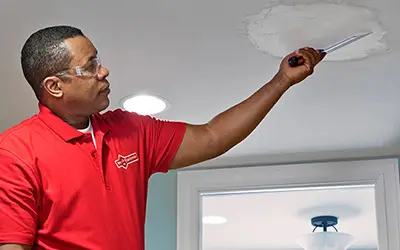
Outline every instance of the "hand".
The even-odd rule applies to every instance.
[[[302,81],[309,76],[313,74],[315,66],[325,57],[326,53],[322,53],[312,48],[308,47],[304,47],[295,52],[291,53],[284,58],[280,65],[279,74],[287,78],[288,82],[291,86]],[[295,67],[291,67],[288,63],[288,59],[293,56],[300,56],[304,58],[304,63]]]

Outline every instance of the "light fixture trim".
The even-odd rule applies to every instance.
[[[331,250],[347,250],[351,245],[355,243],[356,239],[353,235],[347,233],[335,232],[314,232],[297,237],[296,241],[298,245],[304,248],[302,249],[313,250],[318,250],[322,249]]]
[[[143,93],[138,93],[130,95],[125,97],[121,100],[120,104],[124,110],[131,112],[137,113],[141,115],[153,115],[158,114],[165,111],[169,109],[170,105],[166,99],[158,95],[146,92],[141,92]]]
[[[318,250],[322,249],[331,250],[346,250],[356,241],[354,236],[350,234],[338,232],[335,226],[338,224],[338,217],[329,215],[323,216],[316,216],[311,219],[311,224],[315,227],[312,233],[310,233],[297,237],[296,240],[297,244],[307,250]],[[328,232],[328,227],[333,227],[336,232]],[[314,232],[318,228],[323,228],[323,232]]]

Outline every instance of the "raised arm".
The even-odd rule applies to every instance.
[[[199,125],[194,125],[188,124],[183,140],[170,166],[170,169],[178,169],[214,158],[226,152],[246,138],[259,124],[273,107],[284,93],[293,85],[302,81],[313,73],[315,66],[322,60],[325,55],[319,53],[314,49],[307,47],[289,55],[284,58],[277,73],[271,80],[252,95],[240,103],[221,113],[205,124]],[[305,60],[304,64],[293,68],[289,66],[287,62],[289,57],[293,56],[294,54],[301,55]]]

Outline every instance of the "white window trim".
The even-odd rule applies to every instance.
[[[241,167],[235,168],[186,170],[178,172],[177,236],[177,250],[201,250],[201,233],[202,229],[201,216],[201,202],[200,195],[203,193],[255,189],[285,188],[292,187],[330,185],[345,185],[374,184],[376,194],[375,198],[377,218],[379,250],[400,250],[400,180],[398,159],[379,159],[377,160],[349,161],[283,165],[251,167]]]

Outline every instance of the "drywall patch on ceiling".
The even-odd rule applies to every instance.
[[[289,5],[281,4],[268,7],[262,10],[257,14],[249,16],[245,19],[247,36],[255,47],[273,56],[281,58],[291,52],[301,47],[310,46],[317,49],[321,49],[333,44],[350,36],[364,32],[373,32],[372,34],[347,46],[329,54],[325,59],[327,61],[337,61],[357,59],[361,59],[370,55],[388,51],[388,47],[384,39],[386,32],[382,26],[375,12],[364,7],[354,6],[329,1],[327,2],[312,2],[308,4],[293,4]]]

